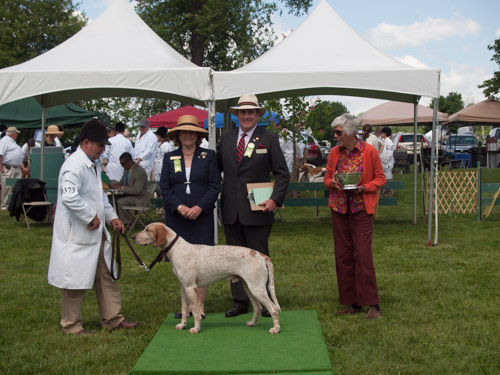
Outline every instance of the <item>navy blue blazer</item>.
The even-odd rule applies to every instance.
[[[190,177],[190,200],[193,204],[191,206],[197,205],[205,212],[211,214],[218,196],[220,189],[220,175],[217,164],[215,151],[197,147],[192,159]],[[187,200],[186,193],[186,177],[184,160],[181,147],[178,150],[165,154],[163,164],[160,182],[161,193],[164,201],[166,211],[174,213],[180,204],[186,204]],[[175,171],[174,160],[181,157],[181,171]]]

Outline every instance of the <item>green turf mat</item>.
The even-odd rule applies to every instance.
[[[272,318],[260,318],[256,327],[246,327],[245,322],[251,319],[251,313],[231,318],[225,318],[224,313],[208,313],[206,319],[202,321],[200,334],[189,334],[189,330],[194,324],[193,318],[188,319],[188,328],[182,331],[176,330],[175,325],[181,321],[174,318],[173,314],[169,314],[150,343],[133,368],[131,374],[150,374],[189,375],[198,374],[211,375],[222,374],[226,375],[235,374],[243,375],[248,374],[268,375],[275,374],[332,375],[333,373],[316,311],[285,311],[280,313],[281,333],[273,336],[267,332],[272,326]]]

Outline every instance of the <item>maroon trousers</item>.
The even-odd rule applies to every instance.
[[[350,212],[350,207],[348,207],[347,214],[342,214],[331,210],[334,243],[336,267],[339,295],[339,302],[343,305],[350,305],[354,304],[359,306],[378,305],[379,301],[375,270],[372,254],[372,242],[373,214],[366,214],[366,210],[354,213]]]

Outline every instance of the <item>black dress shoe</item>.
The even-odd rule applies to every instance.
[[[271,313],[265,308],[264,308],[261,313],[262,316],[265,317],[271,317]]]
[[[241,310],[236,308],[232,308],[232,309],[228,311],[225,313],[225,317],[234,317],[243,314],[247,313],[247,311]]]

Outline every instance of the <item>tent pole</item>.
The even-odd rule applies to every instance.
[[[413,176],[413,225],[416,226],[417,224],[417,180],[418,176],[417,163],[417,134],[418,112],[418,100],[414,105],[414,142],[413,163],[414,167]]]
[[[212,100],[207,102],[208,114],[208,130],[209,134],[208,137],[209,144],[209,148],[216,151],[216,138],[215,107],[215,102],[216,101]],[[214,244],[217,245],[218,243],[218,218],[217,207],[213,210],[214,220]]]
[[[439,98],[435,98],[434,101],[433,111],[432,134],[431,150],[430,173],[429,199],[428,206],[428,229],[427,246],[431,246],[432,234],[432,214],[433,206],[434,184],[435,158],[436,149],[437,141],[436,132],[437,112],[438,108]]]
[[[46,111],[46,104],[45,106],[46,99],[46,95],[42,95],[41,101],[42,107],[42,119],[41,144],[41,152],[40,159],[41,163],[40,170],[40,180],[44,181],[44,155],[45,133]]]

